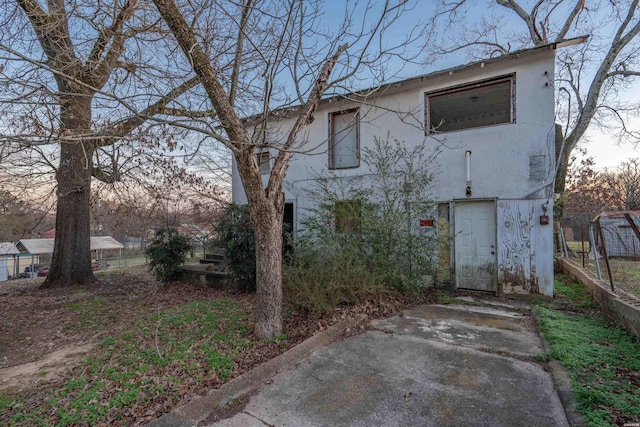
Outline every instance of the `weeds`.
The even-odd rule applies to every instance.
[[[580,312],[587,308],[593,308],[594,304],[589,298],[583,286],[562,278],[556,284],[556,291],[570,311],[564,312],[553,306],[540,306],[541,328],[550,345],[549,357],[556,359],[567,369],[572,381],[572,386],[580,411],[591,426],[607,426],[640,421],[640,344],[637,339],[606,321],[598,311]]]
[[[437,171],[436,158],[439,152],[431,152],[422,145],[413,147],[389,137],[385,139],[375,138],[373,146],[363,150],[362,162],[370,172],[366,180],[358,176],[345,177],[334,171],[317,177],[309,190],[308,196],[311,203],[308,211],[300,214],[302,228],[296,237],[296,248],[288,266],[284,268],[284,286],[293,304],[313,314],[322,314],[335,307],[372,300],[391,294],[419,296],[427,287],[432,286],[436,273],[435,254],[439,246],[434,230],[418,229],[419,220],[425,215],[437,215],[437,209],[428,190]]]

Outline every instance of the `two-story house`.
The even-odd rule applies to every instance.
[[[332,170],[337,176],[366,178],[369,172],[361,161],[362,150],[373,143],[374,139],[390,136],[407,144],[427,144],[441,149],[437,159],[440,172],[433,182],[432,194],[438,205],[437,213],[427,213],[417,226],[434,227],[449,236],[451,279],[457,288],[505,293],[527,293],[553,295],[553,227],[552,222],[556,152],[554,86],[555,49],[565,45],[579,43],[583,39],[574,39],[561,44],[550,44],[393,83],[371,90],[322,100],[314,115],[315,120],[304,130],[306,152],[294,154],[287,172],[284,188],[286,201],[285,219],[295,230],[300,230],[302,218],[311,203],[306,190],[322,171]],[[233,168],[233,202],[240,204],[246,203],[246,197],[234,163]],[[275,153],[266,150],[257,154],[266,181]],[[286,130],[294,123],[284,115],[269,125]]]

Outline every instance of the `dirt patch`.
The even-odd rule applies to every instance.
[[[60,424],[62,411],[71,418],[85,409],[75,409],[75,402],[60,391],[71,381],[77,383],[89,375],[102,384],[96,400],[88,401],[87,405],[108,405],[108,412],[97,425],[138,425],[150,421],[233,378],[282,353],[315,333],[356,314],[364,314],[369,318],[393,315],[410,304],[411,300],[385,297],[353,307],[341,307],[321,317],[313,317],[285,306],[284,325],[286,339],[264,342],[252,336],[254,295],[238,294],[223,290],[199,287],[181,282],[161,285],[142,268],[128,268],[99,275],[100,282],[90,287],[40,290],[43,278],[18,280],[0,284],[0,406],[3,396],[19,396],[19,403],[6,407],[4,415],[0,412],[0,425],[14,418],[37,413],[45,423]],[[127,390],[122,390],[109,375],[116,376],[127,369],[121,366],[126,355],[115,355],[108,360],[108,365],[88,365],[88,360],[97,360],[125,335],[140,337],[138,348],[157,349],[154,339],[155,320],[151,320],[152,330],[145,334],[138,330],[142,320],[148,326],[149,319],[191,303],[206,305],[218,300],[232,301],[246,317],[244,321],[248,331],[245,339],[254,343],[250,346],[219,348],[223,352],[229,350],[238,356],[224,377],[211,375],[196,381],[186,373],[184,364],[172,363],[167,366],[155,365],[147,370],[134,372],[150,387],[167,391],[142,398],[130,406],[124,403]],[[163,318],[164,333],[172,333],[170,318]],[[347,334],[358,334],[364,328],[359,325]],[[232,325],[220,324],[220,331],[229,331]],[[210,343],[197,342],[194,346],[202,346]],[[90,373],[91,369],[100,369],[98,373]],[[176,378],[180,379],[180,386],[176,385]],[[28,421],[16,425],[30,425]],[[217,340],[213,335],[206,340]],[[56,399],[56,404],[45,403]],[[117,400],[118,406],[110,407]]]
[[[70,366],[79,363],[95,346],[95,344],[75,345],[67,346],[47,354],[42,358],[36,361],[16,365],[6,368],[0,369],[0,390],[9,390],[20,391],[35,386],[40,382],[46,382],[58,377]]]

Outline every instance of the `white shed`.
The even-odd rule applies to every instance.
[[[0,242],[0,282],[8,280],[9,275],[7,265],[7,257],[10,255],[16,255],[21,254],[16,245],[10,242]]]

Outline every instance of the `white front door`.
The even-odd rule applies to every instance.
[[[496,291],[496,234],[495,205],[493,201],[475,201],[473,202],[456,202],[454,206],[455,240],[454,244],[455,261],[456,288],[487,291]]]

